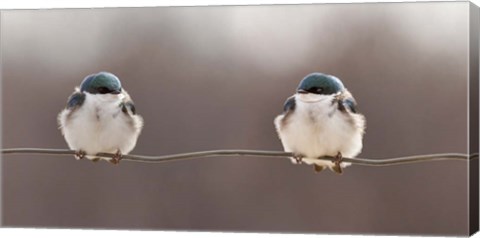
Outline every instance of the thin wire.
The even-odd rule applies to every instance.
[[[206,151],[157,156],[129,155],[122,155],[122,161],[140,162],[147,163],[160,163],[193,159],[210,157],[229,156],[267,157],[292,157],[294,154],[287,152],[255,150],[212,150]],[[385,166],[421,162],[445,160],[463,160],[467,161],[474,158],[478,158],[478,153],[474,153],[470,157],[466,154],[454,153],[445,153],[441,154],[431,154],[392,158],[378,159],[354,158],[343,158],[343,162],[350,162],[353,164],[368,166]],[[24,148],[13,148],[9,149],[2,149],[1,154],[36,154],[59,155],[74,155],[75,151],[63,149]],[[99,153],[95,156],[106,157],[112,157],[115,155],[111,153]],[[325,156],[317,159],[321,159],[333,161],[336,158]]]

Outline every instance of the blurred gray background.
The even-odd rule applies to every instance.
[[[2,61],[2,135],[4,148],[23,147],[68,148],[56,124],[56,116],[66,104],[67,97],[86,75],[105,70],[117,75],[134,100],[146,123],[133,154],[158,155],[216,149],[246,149],[283,150],[273,126],[273,118],[280,113],[285,99],[293,94],[298,83],[307,74],[317,71],[338,76],[357,99],[360,111],[368,118],[362,158],[381,158],[444,152],[467,153],[467,98],[468,2],[447,2],[443,3],[407,3],[184,7],[2,11],[1,25]],[[76,161],[72,156],[43,156],[9,155],[3,157],[2,173],[3,225],[11,227],[46,227],[277,232],[313,233],[346,233],[467,235],[467,164],[458,160],[383,167],[351,166],[341,177],[328,171],[318,174],[305,165],[292,165],[286,158],[219,157],[161,164],[122,162],[118,167],[105,162]]]

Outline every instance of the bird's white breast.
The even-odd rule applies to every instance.
[[[62,127],[62,131],[70,148],[74,150],[83,150],[90,155],[96,154],[100,152],[116,153],[119,149],[121,153],[126,154],[132,150],[136,143],[137,138],[140,132],[140,128],[136,128],[132,122],[132,118],[122,112],[120,105],[124,96],[121,94],[115,95],[107,94],[103,95],[86,93],[86,97],[83,105],[69,115],[69,111],[66,109],[60,115],[60,122]]]
[[[308,158],[317,158],[321,156],[336,156],[339,151],[345,157],[353,157],[360,153],[362,146],[363,129],[351,123],[352,119],[347,117],[354,116],[353,120],[361,120],[354,117],[359,115],[347,114],[339,111],[336,104],[332,104],[333,96],[296,94],[295,98],[296,102],[295,109],[286,119],[282,124],[282,119],[286,115],[281,115],[276,118],[275,123],[278,133],[284,147],[285,151],[296,153],[307,157],[303,160],[307,163],[312,163],[317,160]],[[325,162],[324,165],[332,166],[332,162]]]

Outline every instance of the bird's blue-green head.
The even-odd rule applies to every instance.
[[[321,73],[316,72],[308,75],[304,77],[297,88],[297,93],[301,94],[305,94],[310,93],[320,95],[331,95],[335,94],[344,90],[344,86],[342,82],[337,77]]]
[[[87,92],[93,94],[120,94],[122,90],[121,83],[117,76],[111,73],[107,72],[98,72],[100,73],[90,75],[85,78],[81,84],[80,88],[81,92]]]

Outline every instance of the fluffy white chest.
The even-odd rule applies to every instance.
[[[295,109],[286,119],[283,123],[281,122],[284,115],[280,115],[275,121],[276,127],[285,150],[306,156],[305,162],[309,163],[308,158],[316,158],[322,156],[335,156],[340,151],[344,157],[353,157],[360,153],[362,146],[362,137],[363,131],[361,130],[352,123],[352,118],[347,118],[350,116],[338,110],[336,105],[332,105],[333,96],[325,96],[320,100],[310,102],[300,101],[297,94],[296,99],[296,105]],[[329,162],[325,164],[331,165]]]
[[[68,116],[66,116],[62,123],[63,131],[66,140],[70,148],[74,150],[83,150],[88,154],[94,154],[102,152],[116,153],[118,149],[125,154],[131,151],[135,145],[138,134],[136,133],[131,119],[121,111],[120,103],[122,102],[122,95],[97,95],[87,94],[83,105]]]

